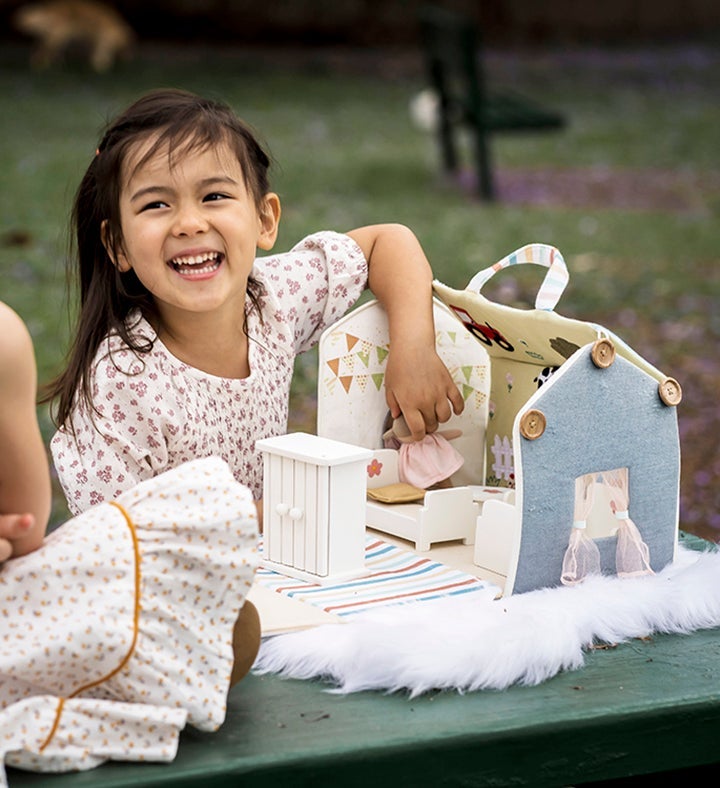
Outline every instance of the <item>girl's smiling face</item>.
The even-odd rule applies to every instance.
[[[144,162],[143,157],[155,141],[151,138],[138,145],[124,161],[120,206],[122,250],[114,261],[120,271],[132,270],[154,298],[160,320],[166,324],[195,315],[230,311],[242,316],[248,278],[258,249],[272,249],[277,233],[281,207],[277,195],[270,193],[263,197],[259,207],[247,186],[241,166],[229,145],[172,152],[163,147]]]

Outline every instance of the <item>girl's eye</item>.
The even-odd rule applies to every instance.
[[[226,194],[217,192],[214,192],[207,195],[203,198],[203,201],[209,202],[213,201],[217,201],[227,199],[230,197]]]
[[[159,200],[148,203],[141,208],[141,212],[158,209],[162,208],[167,207],[167,203],[162,201]]]

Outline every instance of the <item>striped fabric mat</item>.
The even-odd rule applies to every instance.
[[[261,566],[255,577],[260,584],[291,598],[309,603],[335,615],[348,616],[384,606],[475,593],[493,588],[493,584],[438,562],[420,556],[374,537],[368,537],[366,543],[366,565],[371,574],[354,580],[344,581],[336,585],[320,585],[287,576]]]

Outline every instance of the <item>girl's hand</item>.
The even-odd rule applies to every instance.
[[[398,353],[391,351],[388,357],[385,378],[386,398],[392,417],[396,418],[402,413],[414,440],[421,440],[425,434],[434,432],[440,424],[448,421],[453,413],[460,414],[464,407],[462,396],[444,364],[435,350],[424,345],[412,346],[404,344]]]
[[[0,515],[0,564],[12,557],[14,552],[13,544],[16,540],[21,539],[27,536],[31,530],[35,522],[35,517],[31,514],[28,513],[24,514],[18,514]]]

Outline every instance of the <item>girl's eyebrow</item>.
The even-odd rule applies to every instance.
[[[217,185],[224,185],[237,186],[238,182],[232,177],[225,175],[215,175],[200,180],[197,185],[199,189],[205,189]],[[156,194],[165,195],[170,194],[174,191],[171,187],[158,185],[151,185],[140,189],[133,193],[130,199],[131,203],[145,197],[150,194]]]
[[[161,186],[149,186],[137,190],[130,198],[131,203],[136,201],[150,194],[168,194],[172,191],[170,188]]]
[[[217,184],[232,185],[238,185],[238,182],[233,178],[228,175],[216,175],[201,180],[198,185],[201,189],[213,186]]]

